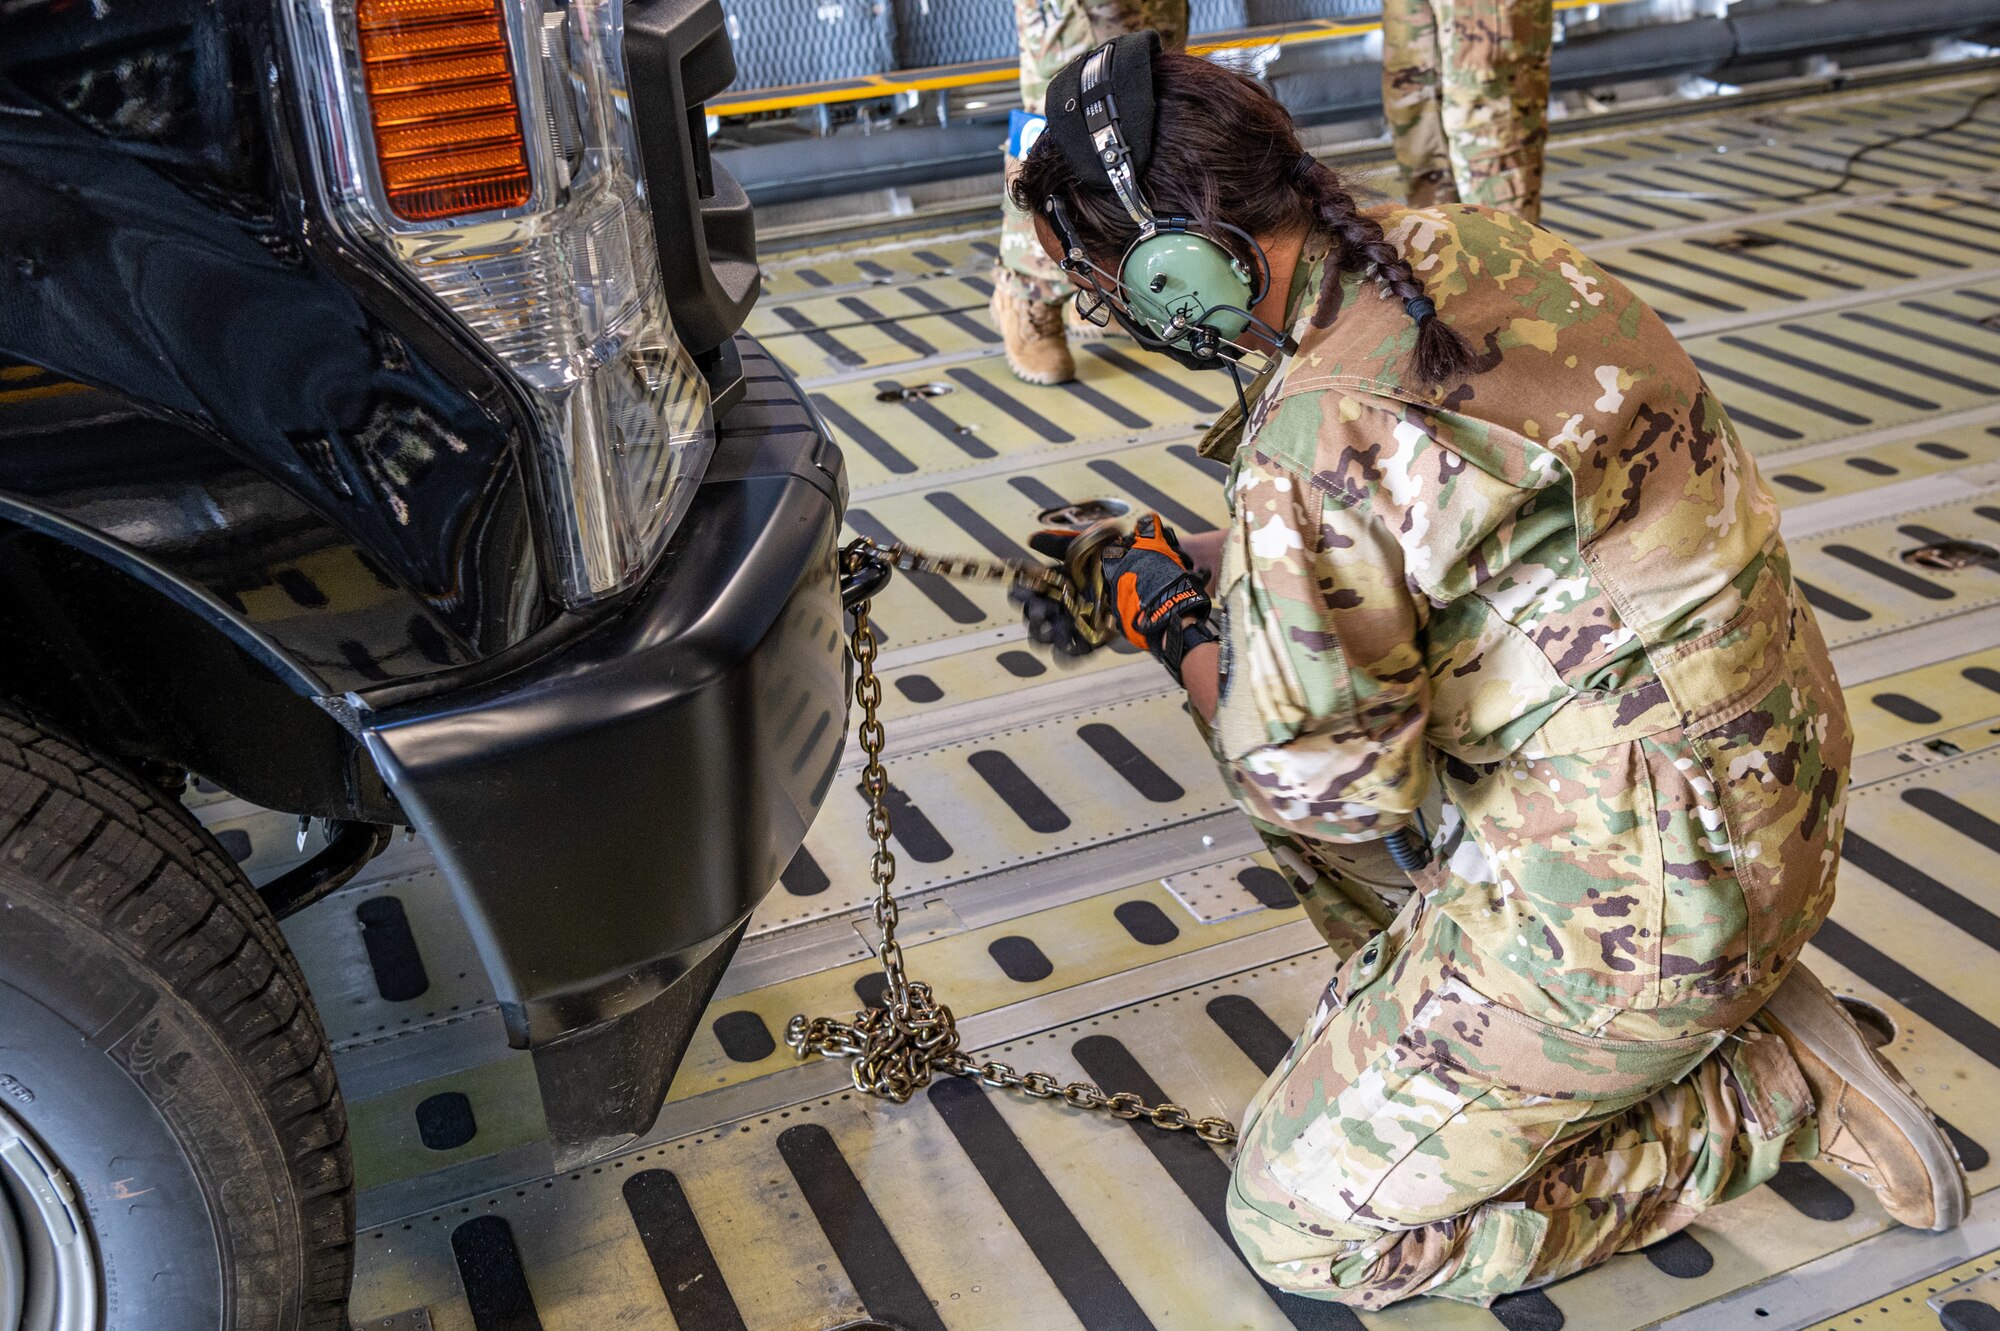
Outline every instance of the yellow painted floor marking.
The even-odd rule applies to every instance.
[[[1779,459],[1762,464],[1762,471],[1781,504],[1789,507],[1876,489],[1883,485],[2000,461],[2000,417],[1995,424],[1962,426],[1940,431],[1919,440],[1857,446],[1851,451],[1788,464]],[[2000,332],[1991,336],[1996,353],[2000,355]]]
[[[1974,498],[1910,511],[1885,520],[1787,543],[1797,576],[1821,590],[1870,613],[1869,619],[1852,620],[1821,608],[1820,623],[1829,644],[1834,647],[1897,627],[1942,619],[2000,600],[2000,567],[1976,566],[1948,572],[1911,566],[1901,559],[1903,552],[1931,542],[1902,528],[1913,526],[1933,529],[1951,537],[1991,542],[2000,537],[2000,518],[1982,516],[1981,509],[2000,515],[2000,506],[1985,498]],[[1856,565],[1855,559],[1864,556],[1917,583],[1903,584],[1880,567]],[[1929,595],[1910,589],[1916,584],[1932,589]]]
[[[2000,645],[1947,662],[1917,668],[1845,690],[1856,737],[1855,750],[1858,756],[1933,735],[1988,718],[2000,716],[2000,691],[1968,676],[1967,671],[2000,686]],[[1910,705],[1939,714],[1933,720],[1917,715],[1897,715]]]
[[[890,755],[886,764],[891,786],[907,795],[949,846],[949,853],[928,863],[917,858],[913,820],[906,816],[892,843],[898,854],[897,890],[904,894],[1167,826],[1230,806],[1207,746],[1187,720],[1179,699],[1161,694],[903,756]],[[838,779],[804,847],[832,884],[817,895],[794,897],[781,887],[768,896],[753,917],[753,933],[853,909],[871,899],[867,868],[870,849],[858,833],[866,806],[853,779]],[[1003,753],[1069,821],[1061,829],[1034,833],[972,766],[971,755],[982,752]],[[1179,798],[1156,802],[1135,791],[1078,733],[1090,723],[1116,727],[1183,790]]]
[[[955,1014],[965,1017],[1268,929],[1298,918],[1297,908],[1258,911],[1207,924],[1200,923],[1156,880],[974,930],[967,930],[905,947],[910,974],[918,978],[937,977]],[[769,1056],[754,1062],[735,1062],[725,1053],[710,1021],[704,1021],[676,1078],[669,1101],[736,1084],[792,1065],[796,1059],[781,1041],[786,1022],[793,1014],[848,1016],[860,1005],[855,983],[880,973],[880,962],[871,958],[721,1000],[717,1008],[757,1014],[779,1045]],[[1045,977],[1028,981],[1009,978],[990,949],[1003,938],[1028,939],[1049,966]],[[1119,920],[1118,908],[1145,902],[1176,927],[1176,937],[1158,944],[1139,943]]]

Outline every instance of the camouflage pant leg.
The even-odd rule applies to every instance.
[[[1536,222],[1540,214],[1543,153],[1546,141],[1553,12],[1552,0],[1437,0],[1439,59],[1442,68],[1441,115],[1459,198],[1466,202],[1494,207]]]
[[[1420,898],[1386,933],[1345,964],[1298,1044],[1252,1103],[1227,1200],[1232,1231],[1254,1270],[1281,1289],[1372,1309],[1422,1293],[1477,1302],[1553,1280],[1676,1231],[1702,1211],[1769,1178],[1786,1152],[1815,1149],[1805,1083],[1781,1042],[1755,1028],[1662,1041],[1608,1039],[1565,1028],[1487,999],[1464,978],[1486,968],[1448,919],[1427,912]]]
[[[1391,921],[1406,904],[1414,890],[1408,875],[1394,865],[1380,841],[1346,844],[1307,841],[1253,820],[1278,866],[1302,904],[1309,919],[1341,958],[1351,955]]]
[[[1021,58],[1020,81],[1023,110],[1041,114],[1048,82],[1072,60],[1114,37],[1147,28],[1158,30],[1167,49],[1177,50],[1185,47],[1188,22],[1187,0],[1015,0],[1017,35]],[[1000,252],[995,280],[1006,284],[1021,298],[1056,304],[1070,292],[1069,283],[1040,248],[1030,215],[1014,207],[1003,189]],[[1010,185],[1020,165],[1010,154],[1005,161],[1005,181]]]
[[[1437,15],[1430,0],[1382,0],[1383,65],[1383,106],[1404,183],[1405,198],[1414,208],[1459,201],[1442,116],[1440,52]]]

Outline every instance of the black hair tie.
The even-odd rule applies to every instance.
[[[1319,165],[1316,159],[1309,154],[1302,153],[1294,159],[1289,172],[1290,179],[1295,182],[1301,182],[1315,170]]]
[[[1434,303],[1428,297],[1416,297],[1405,302],[1406,313],[1413,321],[1419,323],[1435,315],[1436,311]]]

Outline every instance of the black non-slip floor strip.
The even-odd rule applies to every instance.
[[[2000,256],[2000,247],[1915,225],[1910,222],[1898,220],[1891,224],[1900,231],[1940,243],[1989,255]],[[1891,203],[1886,206],[1903,214],[1942,224],[1947,223],[1970,227],[1976,224],[1955,219],[1945,215],[1906,204]],[[1859,220],[1854,215],[1842,213],[1841,217]]]
[[[1714,1255],[1693,1235],[1684,1230],[1642,1250],[1649,1262],[1664,1274],[1677,1279],[1696,1279],[1708,1274],[1714,1267]]]
[[[1643,199],[1643,206],[1651,213],[1688,223],[1699,223],[1712,220],[1712,215],[1687,211],[1683,208],[1678,208],[1657,197],[1663,190],[1657,182],[1648,182],[1620,173],[1608,173],[1607,179],[1630,187],[1639,192],[1636,199]],[[1669,174],[1688,176],[1710,189],[1722,188],[1717,183],[1662,164],[1654,169]],[[1741,205],[1727,205],[1738,211],[1742,211]],[[1709,203],[1720,201],[1703,198],[1700,202]]]
[[[921,358],[936,354],[937,348],[905,326],[901,320],[889,318],[860,298],[850,296],[840,298],[839,304],[860,319],[864,325],[877,328],[886,336],[912,352],[914,357]]]
[[[1155,1331],[1153,1324],[981,1086],[967,1079],[952,1077],[933,1084],[927,1094],[932,1105],[1086,1331]]]
[[[2000,385],[1972,380],[1943,369],[1888,352],[1879,346],[1866,347],[1809,325],[1789,323],[1782,325],[1785,332],[1885,365],[1895,367],[1913,375],[1981,396],[1990,396],[2000,391]]]
[[[1630,220],[1609,210],[1595,208],[1572,198],[1563,198],[1550,201],[1550,206],[1591,217],[1630,229]],[[1590,234],[1580,227],[1569,226],[1560,229],[1579,238],[1587,240],[1601,238]]]
[[[897,474],[911,474],[917,470],[917,465],[871,428],[857,419],[836,401],[824,394],[811,394],[811,402],[826,420],[889,472]]]
[[[777,1137],[779,1151],[849,1279],[871,1316],[903,1331],[948,1331],[931,1301],[829,1131],[816,1123],[788,1128]]]
[[[1899,280],[1909,280],[1915,277],[1915,273],[1858,256],[1851,251],[1839,251],[1800,240],[1788,230],[1772,232],[1784,247],[1840,264],[1859,268]]]
[[[1866,426],[1874,423],[1869,418],[1751,374],[1730,365],[1697,356],[1694,361],[1706,377],[1733,382],[1791,405],[1841,423],[1854,426]],[[1803,435],[1779,424],[1775,437],[1783,439],[1798,439]],[[1732,416],[1743,414],[1724,398]]]
[[[1801,143],[1793,146],[1799,151],[1833,159],[1836,164],[1829,167],[1817,167],[1809,162],[1793,161],[1775,152],[1755,149],[1745,152],[1743,156],[1781,163],[1786,163],[1822,173],[1837,179],[1845,169],[1845,155],[1834,151],[1815,148],[1808,144]],[[1849,179],[1863,184],[1891,188],[1901,187],[1905,182],[1889,176],[1880,176],[1855,168]],[[1912,174],[1929,174],[1913,170]],[[1832,191],[1823,191],[1830,197]]]
[[[984,612],[951,583],[938,575],[924,572],[912,572],[902,575],[955,623],[970,624],[982,622],[986,617]],[[897,543],[894,534],[865,510],[851,508],[847,514],[847,522],[858,534],[885,545]]]
[[[707,1331],[748,1331],[678,1178],[668,1169],[647,1169],[630,1176],[623,1185],[622,1194],[677,1327]]]
[[[1849,829],[1845,837],[1844,860],[1992,948],[2000,952],[2000,917],[1953,889]]]
[[[467,1221],[454,1228],[450,1241],[461,1284],[476,1331],[544,1331],[509,1224],[497,1215],[483,1215]]]
[[[1168,524],[1183,533],[1198,533],[1214,530],[1215,524],[1115,462],[1099,459],[1089,463],[1090,469],[1117,486],[1133,499],[1160,514]]]
[[[1827,236],[1840,242],[1863,250],[1882,251],[1916,261],[1923,265],[1938,266],[1951,269],[1964,269],[1970,266],[1967,262],[1930,251],[1923,251],[1896,244],[1875,235],[1858,236],[1829,225],[1822,221],[1792,218],[1785,225]],[[1873,228],[1878,232],[1884,228],[1877,224]]]
[[[1660,164],[1652,168],[1660,173],[1693,182],[1707,192],[1682,191],[1690,196],[1676,200],[1685,204],[1698,203],[1740,214],[1750,214],[1759,211],[1757,204],[1743,201],[1749,198],[1769,198],[1769,192],[1741,185],[1734,180],[1712,176],[1685,166]],[[1644,186],[1647,192],[1634,201],[1649,210],[1659,210],[1659,200],[1651,196],[1662,192],[1659,182]],[[1672,217],[1681,218],[1687,214],[1673,210],[1667,210]],[[1630,177],[1619,177],[1635,185],[1642,183]],[[1702,221],[1710,218],[1697,217],[1689,220]]]
[[[402,902],[398,897],[387,894],[366,899],[357,906],[354,913],[361,932],[361,938],[380,997],[387,1002],[410,1002],[428,992],[430,981]]]
[[[1967,345],[1965,341],[1941,337],[1914,329],[1862,312],[1848,311],[1841,314],[1844,319],[1908,341],[1915,342],[1983,363],[2000,366],[2000,355]],[[1941,319],[1956,321],[1949,311],[1919,301],[1907,301],[1902,304],[1909,309]],[[1984,393],[2000,392],[2000,385],[1987,384],[1981,388]],[[1958,315],[1957,319],[1976,327],[1975,322]]]
[[[1202,456],[1193,445],[1177,444],[1169,446],[1168,453],[1217,483],[1225,480],[1230,470],[1227,465],[1215,459]]]
[[[1071,819],[1008,755],[995,748],[972,752],[966,759],[972,768],[1030,830],[1046,836],[1063,831],[1071,826]]]
[[[2000,1066],[2000,1027],[1832,920],[1827,920],[1811,940],[1813,945],[1898,1003],[1906,1007],[1991,1065]]]
[[[1063,390],[1105,416],[1123,428],[1132,429],[1144,429],[1150,424],[1148,419],[1080,380],[1072,380],[1060,386]]]
[[[1016,476],[1009,479],[1009,484],[1037,507],[1038,513],[1066,507],[1070,501],[1038,478],[1031,476]]]
[[[1225,994],[1210,1000],[1205,1009],[1208,1016],[1253,1063],[1268,1077],[1289,1053],[1293,1039],[1250,998],[1239,994]]]
[[[1050,443],[1072,442],[1075,436],[1029,406],[1023,401],[970,369],[960,367],[946,371],[950,378]],[[1038,391],[1024,385],[1022,391]],[[1046,394],[1052,390],[1042,389]]]
[[[866,363],[866,358],[823,329],[814,326],[809,318],[799,311],[789,306],[776,306],[772,312],[798,334],[829,357],[835,364],[848,367],[858,366]]]
[[[1183,404],[1211,414],[1219,413],[1221,409],[1219,405],[1174,378],[1111,347],[1098,343],[1089,343],[1085,349],[1115,369],[1138,378],[1154,389]]]
[[[962,425],[942,410],[929,398],[920,395],[904,398],[900,406],[939,436],[969,457],[983,460],[995,457],[997,452],[971,429]],[[877,381],[877,392],[896,393],[901,386],[889,381]]]
[[[1870,612],[1811,583],[1795,576],[1795,581],[1808,602],[1814,609],[1848,622],[1863,622],[1873,617]]]
[[[1140,794],[1152,803],[1172,803],[1184,797],[1185,789],[1117,728],[1106,723],[1087,723],[1078,728],[1078,736]]]
[[[1938,403],[1829,366],[1823,361],[1812,360],[1745,337],[1730,335],[1719,339],[1721,344],[1790,368],[1840,384],[1860,392],[1916,410],[1933,411],[1938,409]]]
[[[1130,1124],[1150,1153],[1229,1249],[1241,1259],[1228,1225],[1226,1206],[1231,1167],[1212,1148],[1188,1131],[1166,1132],[1142,1120],[1131,1120]],[[1111,1036],[1095,1035],[1078,1040],[1071,1050],[1086,1075],[1107,1091],[1135,1092],[1151,1105],[1172,1099],[1142,1067],[1123,1043]],[[1288,1295],[1266,1285],[1266,1293],[1291,1324],[1302,1331],[1361,1331],[1363,1324],[1350,1307]]]
[[[1766,1185],[1796,1211],[1810,1219],[1827,1223],[1845,1220],[1854,1212],[1854,1201],[1832,1181],[1803,1162],[1789,1161],[1784,1163]]]
[[[1035,557],[1025,548],[979,513],[961,497],[948,491],[938,491],[926,495],[928,502],[964,531],[988,553],[1000,559],[1034,561]]]
[[[1670,256],[1654,249],[1643,247],[1632,247],[1628,253],[1668,268],[1698,273],[1737,288],[1753,291],[1782,301],[1795,302],[1805,299],[1802,294],[1772,286],[1724,269],[1696,262],[1685,255]]]
[[[1691,290],[1647,273],[1640,273],[1599,259],[1598,265],[1628,286],[1649,286],[1688,301],[1728,313],[1741,313],[1745,307],[1722,298]],[[1660,309],[1661,318],[1669,323],[1682,321],[1681,316]]]
[[[1942,792],[1925,786],[1913,786],[1904,790],[1901,795],[1903,801],[1955,831],[1975,841],[1990,852],[2000,856],[2000,824]]]
[[[1806,268],[1785,261],[1761,248],[1753,248],[1724,251],[1738,262],[1785,273],[1804,280],[1844,291],[1861,291],[1866,289],[1859,284],[1820,270]]]
[[[1834,544],[1823,547],[1826,554],[1916,595],[1932,600],[1954,599],[1956,594],[1952,589],[1922,577],[1860,549],[1843,544]]]

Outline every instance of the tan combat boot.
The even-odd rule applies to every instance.
[[[1837,1164],[1872,1188],[1891,1217],[1914,1228],[1944,1231],[1961,1224],[1969,1205],[1969,1185],[1952,1145],[1917,1094],[1879,1054],[1846,1010],[1803,965],[1796,965],[1761,1012],[1792,1053],[1816,1101],[1821,1157]]]
[[[1007,364],[1016,376],[1028,383],[1047,386],[1065,383],[1075,378],[1075,366],[1064,334],[1062,306],[1020,297],[1003,281],[996,281],[990,304],[990,313],[1003,339]]]

